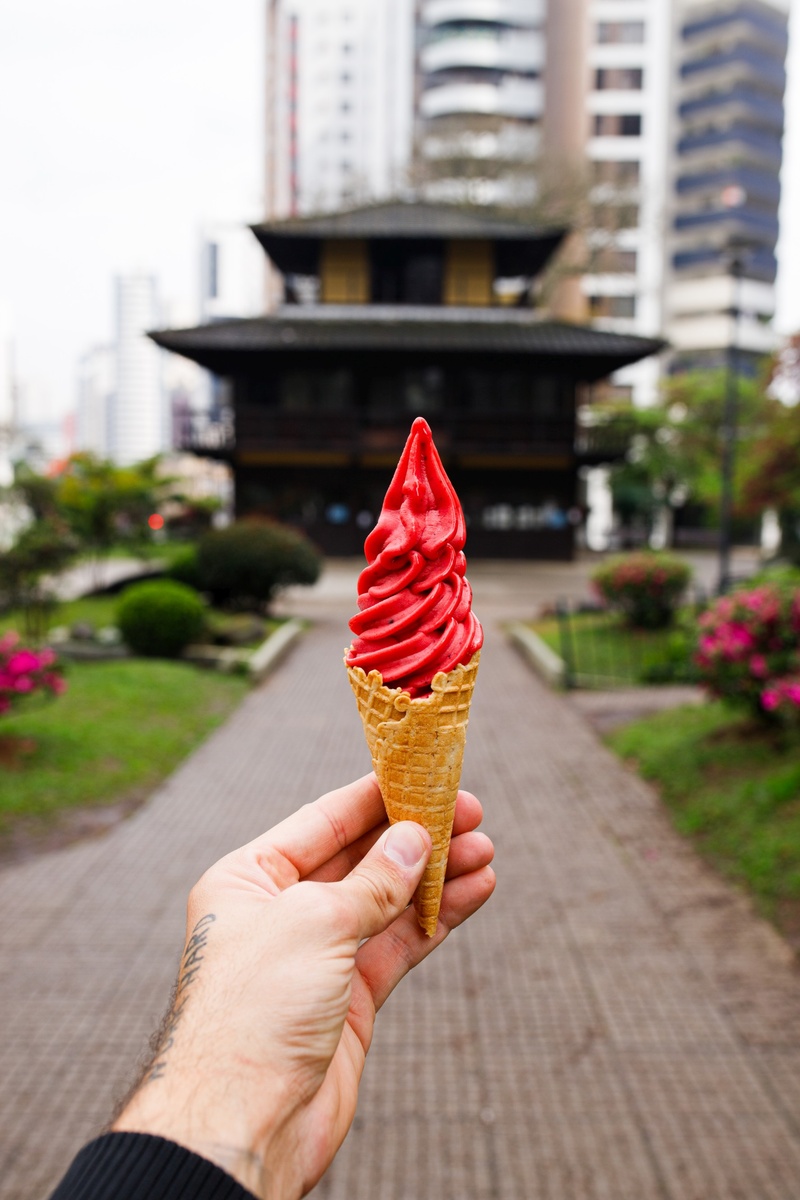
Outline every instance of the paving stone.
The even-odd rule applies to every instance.
[[[654,795],[604,748],[569,700],[548,691],[505,643],[495,619],[523,615],[524,574],[504,593],[502,570],[475,574],[477,604],[488,631],[467,746],[464,785],[480,795],[497,852],[498,889],[490,904],[402,984],[380,1015],[354,1127],[331,1171],[313,1193],[316,1200],[697,1200],[790,1200],[800,1178],[800,991],[792,954],[777,934],[755,917],[747,901],[713,876],[673,833]],[[352,592],[343,587],[313,600],[314,627],[287,660],[136,814],[106,834],[0,871],[0,1079],[0,1198],[8,1200],[45,1196],[82,1142],[98,1131],[130,1081],[166,1004],[182,942],[185,893],[208,864],[319,794],[368,770],[367,752],[341,661]],[[311,714],[305,709],[312,680],[320,699]]]

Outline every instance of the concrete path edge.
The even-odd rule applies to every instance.
[[[520,622],[512,622],[505,629],[512,644],[544,680],[553,686],[561,688],[565,686],[566,669],[564,661],[532,630],[526,625]]]
[[[305,623],[295,618],[291,618],[283,624],[268,637],[250,658],[248,670],[251,681],[257,683],[265,679],[268,675],[296,643],[306,627]]]

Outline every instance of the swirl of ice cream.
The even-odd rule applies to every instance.
[[[466,534],[462,508],[434,445],[430,428],[424,419],[417,417],[387,493],[378,523],[364,544],[368,565],[360,576],[358,586],[358,612],[349,623],[354,638],[346,659],[347,666],[380,671],[385,685],[401,688],[413,697],[429,694],[433,676],[469,662],[483,642],[483,630],[472,610],[472,591],[465,577],[466,562],[463,552]]]

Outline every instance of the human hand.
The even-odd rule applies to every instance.
[[[369,775],[306,806],[261,837],[217,862],[200,880],[188,897],[187,932],[175,999],[147,1074],[113,1126],[113,1130],[154,1134],[177,1142],[221,1166],[263,1200],[291,1200],[306,1194],[324,1173],[345,1137],[355,1113],[358,1089],[376,1013],[400,979],[484,903],[494,889],[493,844],[475,829],[483,814],[478,800],[467,792],[459,793],[439,924],[434,938],[426,937],[408,905],[431,851],[430,837],[420,826],[407,821],[388,828],[376,777]]]

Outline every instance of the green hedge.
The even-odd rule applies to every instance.
[[[176,581],[165,580],[138,584],[126,589],[121,598],[117,611],[117,623],[124,639],[132,651],[143,656],[172,658],[179,656],[186,646],[201,637],[205,624],[205,605],[196,591]]]

